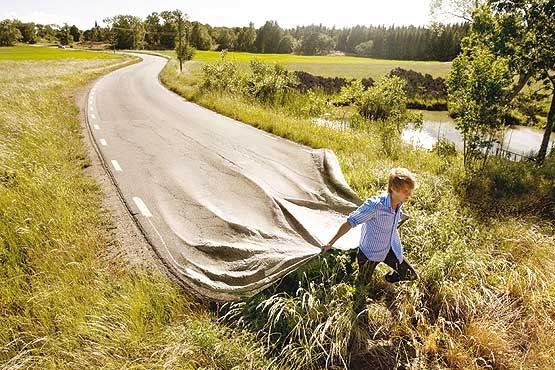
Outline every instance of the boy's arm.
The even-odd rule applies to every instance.
[[[323,246],[322,245],[322,249],[321,253],[325,253],[331,249],[332,249],[334,243],[341,237],[345,234],[352,228],[351,224],[347,221],[345,221],[339,228],[335,235],[330,241],[329,243]]]

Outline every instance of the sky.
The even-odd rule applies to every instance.
[[[134,15],[144,19],[148,14],[165,10],[181,9],[191,20],[216,26],[246,26],[252,21],[256,27],[262,26],[266,20],[276,20],[281,27],[290,28],[298,25],[321,24],[328,26],[345,27],[357,25],[392,25],[424,25],[429,24],[429,0],[278,0],[274,1],[254,0],[203,0],[199,1],[183,0],[160,0],[156,1],[136,0],[98,0],[73,2],[65,0],[0,0],[0,19],[13,18],[26,22],[32,22],[46,24],[74,24],[82,30],[92,28],[96,19],[101,26],[104,18],[119,14]]]

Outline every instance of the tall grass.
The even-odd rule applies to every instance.
[[[269,365],[260,348],[249,333],[233,332],[217,322],[200,303],[155,271],[148,271],[127,265],[125,261],[107,257],[115,242],[111,237],[109,216],[101,207],[102,192],[93,179],[85,175],[83,169],[90,165],[83,145],[77,107],[73,100],[74,92],[89,81],[130,60],[118,59],[96,59],[65,61],[0,61],[0,207],[0,368],[75,369],[103,368],[256,369]]]
[[[381,278],[386,269],[380,266],[372,281],[369,297],[362,311],[357,311],[355,277],[357,269],[352,256],[333,254],[321,257],[277,286],[270,288],[249,300],[226,307],[224,317],[254,332],[266,343],[267,353],[279,359],[279,364],[298,369],[330,367],[349,368],[530,368],[551,369],[555,351],[555,226],[549,213],[542,212],[542,200],[551,199],[554,157],[542,170],[515,166],[509,192],[487,185],[468,193],[460,155],[416,150],[399,142],[399,156],[391,157],[384,155],[375,130],[341,132],[317,125],[292,113],[235,95],[198,90],[199,76],[189,72],[177,73],[175,62],[170,62],[160,76],[164,84],[187,98],[216,111],[278,135],[316,148],[327,147],[337,154],[347,181],[362,198],[384,189],[389,169],[395,166],[404,166],[416,172],[420,184],[404,211],[413,217],[401,231],[406,256],[416,267],[422,277],[418,282],[389,285]],[[520,180],[530,191],[520,192],[517,177],[525,172],[542,177],[537,187],[532,176]],[[506,206],[515,201],[528,204],[530,208],[493,207],[488,198]],[[491,173],[503,173],[505,167],[500,163]],[[483,174],[483,180],[491,178],[491,174]]]

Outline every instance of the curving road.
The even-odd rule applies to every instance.
[[[97,81],[89,92],[87,107],[88,120],[93,139],[125,202],[155,251],[173,274],[184,284],[203,296],[217,300],[233,300],[254,294],[300,266],[319,253],[321,242],[327,242],[348,213],[360,203],[360,199],[346,184],[334,154],[327,150],[316,150],[279,138],[186,101],[161,85],[157,76],[167,61],[163,58],[141,54],[142,62],[113,72]],[[354,229],[341,240],[340,248],[356,248],[359,233]]]

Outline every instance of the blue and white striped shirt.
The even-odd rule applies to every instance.
[[[370,261],[381,262],[385,260],[390,247],[401,264],[403,260],[403,251],[399,235],[396,227],[401,217],[402,213],[401,208],[402,202],[398,205],[397,210],[392,210],[391,197],[389,193],[384,193],[368,199],[356,210],[349,215],[347,220],[353,227],[362,223],[361,237],[359,247],[363,253]]]

